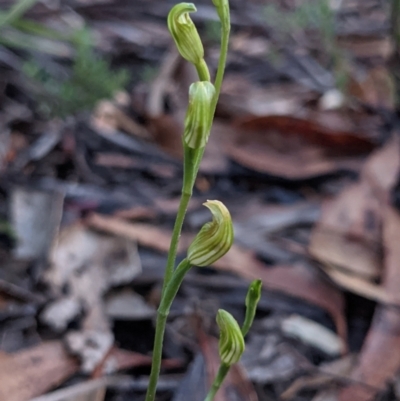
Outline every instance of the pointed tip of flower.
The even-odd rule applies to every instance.
[[[182,57],[188,61],[196,65],[200,63],[204,56],[204,49],[197,30],[189,15],[190,12],[196,12],[197,10],[193,3],[178,3],[169,12],[167,20],[168,28]]]
[[[215,200],[208,200],[202,204],[206,207],[212,212],[214,218],[222,220],[229,219],[231,222],[231,216],[229,211],[226,207],[221,201]]]
[[[253,281],[252,281],[249,287],[248,292],[246,298],[245,304],[247,307],[253,304],[257,305],[261,297],[262,283],[261,279],[257,279]]]

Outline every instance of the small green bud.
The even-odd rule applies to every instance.
[[[188,249],[187,258],[192,265],[201,266],[208,266],[216,261],[228,252],[233,242],[234,235],[231,217],[229,212],[222,202],[216,200],[204,202],[204,204],[211,212],[213,216],[213,220],[205,224],[201,229]]]
[[[168,28],[182,57],[195,65],[198,65],[204,57],[204,51],[202,42],[195,26],[188,13],[198,11],[193,3],[179,3],[172,8],[169,13],[167,22],[168,24]]]
[[[222,362],[229,366],[239,361],[245,348],[245,342],[240,328],[237,322],[231,314],[224,310],[220,309],[217,314],[216,320],[220,329],[219,350],[219,354]]]
[[[253,322],[255,315],[258,303],[261,297],[262,280],[257,279],[252,282],[249,287],[246,297],[245,303],[246,307],[246,311],[245,320],[242,327],[242,332],[245,337],[250,328]]]
[[[211,111],[212,102],[215,92],[213,84],[207,81],[199,81],[190,85],[189,92],[189,103],[185,119],[184,138],[185,144],[191,148],[196,149],[204,147],[207,143],[210,131],[211,118],[212,110]]]
[[[212,0],[213,3],[216,8],[221,23],[225,29],[229,29],[230,27],[230,15],[229,4],[229,0]]]
[[[253,281],[250,285],[247,293],[245,302],[246,308],[255,309],[261,297],[261,295],[262,281],[259,279],[257,279]]]

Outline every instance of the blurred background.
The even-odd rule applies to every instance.
[[[400,399],[400,135],[400,0],[231,0],[231,38],[225,77],[215,119],[181,237],[178,259],[182,259],[194,235],[211,216],[202,203],[211,198],[223,201],[232,213],[236,241],[230,252],[211,267],[191,269],[173,305],[167,329],[158,400],[202,401],[218,366],[216,311],[223,307],[242,322],[247,284],[256,277],[263,280],[263,293],[253,329],[248,336],[242,362],[233,368],[216,401],[363,401]],[[0,401],[144,401],[150,369],[155,313],[159,302],[163,273],[182,182],[182,133],[190,83],[197,80],[196,70],[178,55],[165,23],[174,0],[0,0]],[[198,0],[193,18],[204,44],[205,58],[213,77],[218,63],[220,31],[218,18],[211,0]]]

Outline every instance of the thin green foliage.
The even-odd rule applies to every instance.
[[[37,0],[19,0],[6,12],[0,10],[0,43],[8,47],[50,55],[61,56],[72,46],[75,54],[70,69],[66,68],[67,73],[60,77],[46,68],[46,63],[40,64],[32,58],[23,64],[22,73],[30,79],[39,111],[44,117],[66,117],[92,108],[99,100],[112,97],[114,93],[124,87],[130,78],[126,70],[112,71],[109,62],[98,56],[95,52],[90,34],[86,28],[75,31],[72,35],[66,35],[28,19],[22,18],[23,14],[33,6]]]
[[[13,22],[18,19],[38,1],[39,0],[19,0],[14,4],[10,10],[5,13],[1,13],[0,16],[0,27],[2,27]]]
[[[85,29],[75,33],[72,42],[75,46],[76,54],[74,59],[70,76],[63,81],[53,76],[47,71],[39,66],[35,61],[31,60],[25,64],[24,69],[25,74],[43,87],[44,91],[40,97],[39,107],[40,111],[46,115],[51,116],[65,117],[71,115],[90,109],[100,100],[105,98],[109,98],[118,90],[124,87],[129,80],[129,76],[126,70],[120,70],[115,72],[111,71],[109,63],[95,54],[89,32]]]
[[[288,11],[280,8],[273,4],[267,5],[264,9],[264,17],[267,25],[271,28],[281,44],[289,42],[294,35],[308,31],[314,31],[316,34],[312,36],[320,40],[320,46],[328,57],[328,67],[331,67],[336,79],[336,85],[340,90],[345,90],[348,79],[348,75],[344,64],[345,54],[339,46],[336,39],[335,24],[335,16],[334,12],[331,8],[329,0],[308,0],[293,10]],[[275,55],[274,59],[277,59]]]

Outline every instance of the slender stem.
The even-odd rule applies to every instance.
[[[209,131],[211,129],[213,122],[217,104],[219,97],[224,76],[227,57],[229,44],[230,28],[230,19],[229,2],[226,2],[225,6],[228,8],[222,13],[218,13],[220,18],[221,24],[221,43],[220,54],[217,71],[214,84],[215,89],[215,93],[211,109],[212,116],[210,120],[210,126]],[[196,176],[199,169],[202,158],[204,153],[205,147],[199,152],[195,164]]]
[[[251,327],[254,320],[255,312],[254,314],[250,313],[246,313],[248,312],[246,311],[245,319],[243,324],[241,328],[241,330],[243,337],[245,337]]]
[[[157,320],[155,336],[153,351],[152,366],[149,381],[148,387],[146,395],[146,401],[153,401],[155,398],[159,373],[161,367],[162,355],[163,342],[165,329],[166,325],[167,315],[163,315],[158,310],[157,315]]]
[[[173,298],[167,297],[168,284],[173,281],[176,255],[178,248],[179,238],[181,234],[182,227],[186,212],[192,193],[190,182],[192,179],[192,174],[185,169],[182,189],[182,193],[172,235],[164,276],[164,281],[161,296],[161,301],[160,306],[157,312],[156,329],[154,341],[153,354],[149,383],[146,395],[146,401],[153,401],[155,397],[156,393],[158,378],[160,374],[165,327],[169,310],[165,308],[165,302],[172,304]],[[180,264],[175,271],[178,271]],[[179,285],[176,290],[178,292]]]
[[[210,75],[208,67],[204,59],[202,59],[200,63],[195,66],[199,77],[200,82],[201,81],[210,81]]]
[[[154,344],[153,352],[152,367],[146,397],[146,401],[153,401],[155,398],[158,379],[161,366],[163,342],[167,318],[173,301],[185,275],[191,266],[188,260],[184,259],[178,266],[174,272],[169,283],[164,290],[163,297],[157,312],[157,319]]]
[[[164,293],[165,289],[169,282],[173,274],[178,245],[182,227],[186,212],[192,193],[187,191],[182,191],[178,211],[173,230],[172,235],[169,252],[168,253],[167,262],[164,277],[162,292],[162,298]]]
[[[165,272],[160,305],[157,313],[155,339],[154,343],[152,365],[148,388],[145,401],[153,401],[155,397],[157,383],[161,366],[163,341],[167,317],[169,312],[169,309],[183,279],[185,273],[189,270],[190,266],[189,262],[185,258],[175,270],[174,268],[179,239],[187,208],[191,198],[194,184],[197,174],[196,163],[200,153],[202,154],[203,150],[192,149],[184,145],[184,171],[182,191],[180,202],[177,215],[174,226]]]
[[[216,376],[208,393],[205,399],[205,401],[212,401],[214,398],[217,392],[221,386],[223,381],[225,378],[230,368],[230,366],[225,364],[221,364],[218,371]]]
[[[158,310],[157,317],[155,339],[153,353],[153,360],[149,384],[146,396],[146,401],[154,401],[159,373],[161,365],[163,340],[166,322],[170,307],[186,272],[190,267],[186,259],[174,270],[175,261],[176,257],[179,239],[185,215],[192,193],[194,184],[202,157],[204,152],[204,148],[194,150],[184,146],[185,150],[184,171],[182,194],[172,235],[165,273],[160,306]],[[229,8],[225,19],[221,19],[222,28],[221,49],[218,67],[215,82],[215,87],[216,91],[212,105],[212,117],[210,120],[210,130],[223,80],[228,48],[230,27]],[[208,68],[204,60],[196,66],[200,81],[209,81],[210,79]],[[229,367],[220,366],[220,373],[217,377],[220,381],[215,393],[221,384],[229,369]]]
[[[229,39],[230,31],[229,8],[228,8],[225,19],[221,19],[221,46],[219,62],[214,84],[215,88],[215,95],[213,105],[213,115],[214,115],[216,107],[219,97],[225,70],[226,62],[228,53]],[[227,8],[229,5],[227,2]]]

